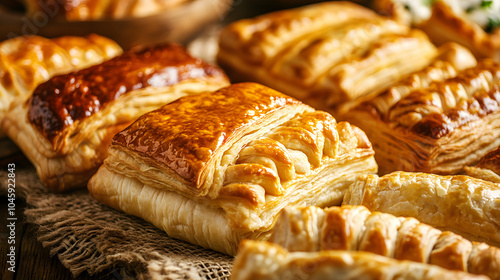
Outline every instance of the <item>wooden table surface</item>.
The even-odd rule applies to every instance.
[[[15,204],[15,220],[10,219],[8,204],[8,198],[5,196],[0,196],[0,276],[0,280],[24,280],[28,279],[33,280],[43,279],[52,280],[69,279],[86,280],[90,279],[95,280],[105,279],[112,280],[124,279],[117,272],[112,270],[103,272],[97,275],[90,275],[84,272],[75,278],[72,274],[59,260],[56,256],[51,256],[50,252],[50,248],[44,248],[40,242],[36,239],[36,229],[34,225],[26,222],[23,213],[27,205],[22,199],[16,199]],[[268,1],[262,0],[257,1],[251,0],[234,0],[233,5],[225,18],[221,20],[223,25],[241,18],[251,17],[260,14],[274,10],[278,7],[269,5]],[[30,164],[22,154],[19,153],[11,159],[0,158],[0,170],[6,170],[8,162],[13,162],[17,164]],[[14,246],[15,258],[14,256],[15,268],[14,272],[9,270],[10,246]],[[11,232],[7,225],[12,222],[15,222],[15,235],[12,237],[16,244],[8,244]],[[7,184],[7,182],[0,182],[0,184]],[[0,150],[5,148],[0,145]]]

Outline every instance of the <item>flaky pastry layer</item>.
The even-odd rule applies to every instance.
[[[388,213],[398,216],[414,217],[422,222],[443,230],[450,230],[472,240],[484,242],[497,247],[500,243],[500,214],[499,210],[500,196],[500,185],[463,175],[449,176],[442,176],[431,174],[419,173],[395,172],[380,177],[372,175],[358,177],[357,182],[350,186],[343,203],[353,205],[364,205],[370,210]]]
[[[36,0],[21,1],[24,3],[29,14],[35,16],[37,13],[49,11],[55,16],[71,21],[86,21],[112,19],[127,19],[144,17],[157,14],[166,10],[176,8],[189,1],[186,0],[152,0],[148,1],[132,0],[113,0],[109,1],[89,0],[84,1],[68,0],[59,0],[55,2],[44,2]]]
[[[219,64],[236,80],[252,80],[265,84],[308,103],[316,108],[326,109],[384,89],[401,78],[426,66],[436,54],[436,49],[422,31],[412,30],[393,21],[382,18],[370,10],[351,2],[331,1],[268,14],[251,19],[241,20],[230,25],[222,31],[220,38]],[[408,63],[407,57],[412,57],[412,63]]]
[[[398,217],[388,214],[375,211],[371,213],[365,206],[355,206],[345,205],[341,207],[331,207],[323,209],[311,206],[307,207],[287,207],[281,212],[280,217],[276,223],[269,241],[275,243],[292,252],[309,252],[333,250],[363,251],[401,260],[405,260],[436,265],[449,269],[485,275],[493,279],[500,279],[500,249],[483,243],[471,242],[464,238],[449,231],[443,232],[428,225],[424,224],[413,218]]]
[[[245,240],[241,245],[232,272],[232,279],[239,280],[264,279],[333,279],[339,278],[344,279],[448,279],[490,279],[485,276],[474,275],[459,271],[447,270],[437,266],[408,261],[401,261],[365,252],[353,252],[337,250],[314,252],[290,252],[278,245],[271,243],[260,241]]]
[[[33,95],[27,102],[12,108],[2,122],[2,126],[12,140],[16,143],[35,166],[41,180],[50,190],[59,192],[73,188],[85,186],[87,181],[95,172],[105,158],[112,137],[142,115],[186,95],[192,95],[221,88],[229,83],[223,71],[190,56],[179,46],[158,46],[148,59],[155,60],[150,65],[142,60],[139,68],[135,67],[133,59],[127,59],[134,54],[128,53],[99,65],[69,74],[55,77],[38,87]],[[110,79],[105,80],[98,74],[103,72],[107,75],[113,75],[122,80],[122,84],[115,83]],[[147,78],[145,83],[138,85],[137,81],[143,82],[141,78]]]
[[[475,59],[465,52],[455,52],[455,55],[444,57],[440,55],[436,61],[422,71],[416,73],[382,93],[346,111],[344,118],[365,130],[374,145],[377,160],[381,167],[382,174],[398,170],[436,173],[445,175],[459,173],[467,166],[474,164],[489,151],[499,146],[500,126],[499,118],[500,98],[500,64],[489,60],[479,61],[475,67]]]

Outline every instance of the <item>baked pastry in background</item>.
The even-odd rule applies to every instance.
[[[379,211],[398,216],[413,217],[424,223],[428,224],[442,230],[447,230],[457,233],[470,240],[484,242],[497,247],[500,245],[500,209],[497,204],[500,199],[500,185],[463,175],[445,176],[421,173],[395,172],[381,177],[374,175],[365,175],[359,176],[356,182],[350,186],[342,204],[355,205],[363,205],[372,211]]]
[[[447,42],[456,42],[470,49],[478,58],[493,58],[500,61],[500,2],[489,0],[463,1],[449,0],[425,1],[389,0],[372,0],[373,8],[381,14],[388,16],[399,22],[417,27],[425,31],[433,42],[437,44],[441,44]]]
[[[466,174],[470,176],[489,181],[496,183],[500,183],[500,148],[491,151],[481,158],[479,162],[474,166],[469,166],[465,167]]]
[[[130,51],[98,65],[65,75],[56,76],[38,86],[27,101],[11,109],[2,122],[2,126],[10,138],[15,142],[34,165],[43,184],[53,191],[57,192],[84,186],[103,161],[107,154],[107,148],[113,136],[143,114],[177,99],[182,96],[215,90],[229,83],[223,71],[189,55],[182,46],[174,44],[168,44],[137,51]]]
[[[138,17],[143,17],[160,13],[169,9],[176,8],[189,0],[150,0],[146,1],[136,0],[85,0],[81,1],[69,0],[47,1],[39,0],[22,0],[25,6],[29,15],[33,15],[38,12],[45,12],[50,11],[58,16],[70,21],[92,20],[109,19],[118,19]]]
[[[408,261],[401,261],[366,252],[356,252],[337,250],[333,250],[314,252],[290,252],[276,244],[262,241],[244,240],[241,245],[233,267],[231,280],[276,279],[304,280],[309,279],[337,279],[350,280],[365,279],[369,280],[384,279],[390,280],[403,279],[437,280],[444,279],[490,279],[485,276],[475,275],[460,271],[448,270],[437,266]]]
[[[358,126],[365,131],[373,143],[381,174],[399,170],[425,172],[446,175],[461,173],[465,167],[474,164],[488,152],[500,146],[500,64],[489,59],[481,61],[474,67],[461,70],[465,66],[473,65],[476,61],[469,59],[469,63],[463,63],[465,56],[451,56],[452,59],[440,59],[422,71],[414,74],[385,92],[374,97],[347,111],[343,118]],[[456,63],[453,60],[462,62]]]
[[[370,142],[362,131],[346,122],[337,123],[331,115],[314,109],[292,98],[259,84],[241,82],[212,93],[184,97],[159,109],[144,115],[113,138],[109,151],[109,156],[88,184],[89,193],[96,199],[114,208],[142,218],[162,229],[170,236],[231,255],[236,253],[239,242],[243,239],[266,239],[281,209],[289,205],[339,205],[349,184],[360,174],[372,174],[378,172]]]
[[[424,33],[418,30],[414,30],[378,15],[373,11],[352,2],[340,1],[330,1],[288,10],[275,12],[248,19],[240,20],[225,27],[221,32],[219,44],[218,62],[234,81],[250,80],[262,83],[303,101],[316,108],[327,110],[344,103],[382,90],[404,77],[427,66],[437,54],[437,50]]]
[[[5,113],[13,103],[22,103],[28,98],[36,86],[46,81],[50,78],[56,75],[64,74],[98,64],[115,56],[121,54],[122,50],[114,41],[98,35],[92,34],[86,37],[66,36],[53,39],[49,39],[38,36],[22,36],[0,42],[0,122]]]
[[[314,206],[304,207],[287,207],[281,213],[269,241],[279,245],[291,252],[311,252],[333,250],[363,251],[401,260],[405,260],[441,266],[446,269],[455,270],[485,275],[493,279],[500,279],[500,249],[483,243],[471,242],[460,236],[448,231],[444,232],[411,218],[398,217],[388,214],[375,211],[371,212],[364,206],[344,205],[340,207],[331,207],[323,209]]]

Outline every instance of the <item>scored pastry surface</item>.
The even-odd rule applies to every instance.
[[[346,187],[358,174],[376,172],[377,167],[374,161],[370,142],[361,130],[345,122],[337,123],[331,115],[314,109],[296,100],[261,85],[253,83],[241,83],[224,88],[216,92],[183,98],[143,116],[130,126],[115,136],[109,151],[110,155],[89,184],[89,190],[95,198],[121,210],[144,218],[175,237],[230,254],[234,254],[238,243],[242,238],[266,238],[277,214],[285,205],[302,204],[327,205],[340,203]],[[124,194],[130,191],[117,189],[105,178],[107,173],[116,174],[118,184],[131,184],[138,191],[142,189],[154,192],[156,196],[178,196],[199,208],[216,209],[226,223],[225,232],[224,246],[207,232],[203,240],[197,238],[193,241],[189,233],[204,216],[194,217],[192,221],[184,221],[185,233],[174,230],[171,221],[165,221],[162,215],[177,215],[178,209],[162,210],[162,214],[157,213],[162,206],[161,202],[147,203],[144,197],[134,198]],[[144,203],[148,204],[148,210],[140,211],[136,208]],[[206,230],[211,231],[211,224]]]

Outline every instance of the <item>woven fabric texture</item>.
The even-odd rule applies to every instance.
[[[50,193],[40,182],[33,167],[27,164],[16,171],[16,195],[18,199],[24,199],[28,206],[25,212],[27,221],[36,225],[38,240],[45,246],[50,247],[52,254],[56,254],[60,260],[75,276],[86,270],[91,275],[111,268],[126,279],[229,279],[233,258],[223,254],[168,237],[166,233],[143,220],[117,211],[93,199],[85,189],[61,194]],[[6,181],[7,173],[0,170],[0,181]],[[1,185],[0,195],[5,195],[7,186]]]

